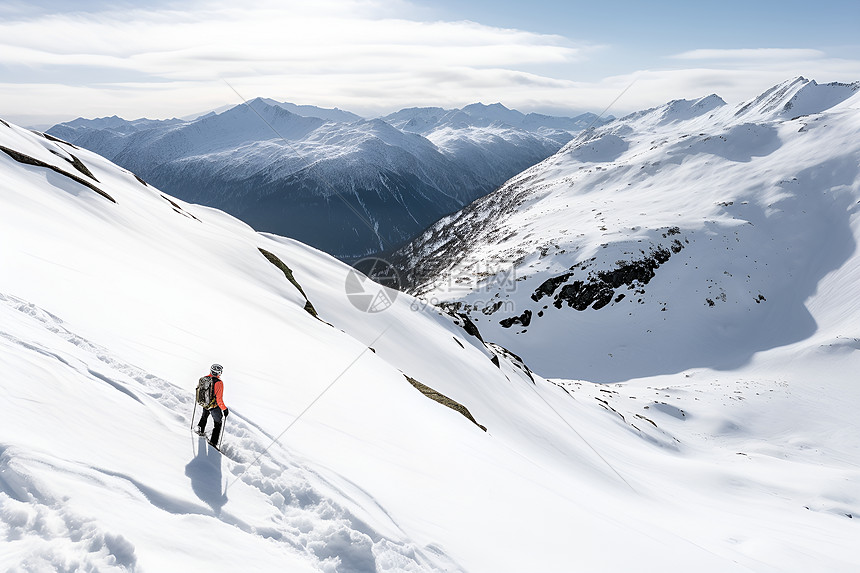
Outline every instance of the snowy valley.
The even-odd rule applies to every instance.
[[[860,567],[860,434],[858,424],[860,349],[857,242],[860,237],[860,95],[857,84],[820,85],[798,77],[737,108],[714,96],[669,104],[584,131],[555,154],[454,215],[444,218],[397,255],[410,281],[411,294],[378,288],[332,256],[293,239],[260,232],[218,209],[185,202],[73,142],[0,122],[0,566],[9,571],[93,571],[560,572],[580,571],[851,572]],[[224,365],[226,419],[223,456],[191,433],[194,386],[213,361]],[[402,141],[414,142],[404,126],[439,146],[450,131],[434,130],[441,116],[426,111],[386,122]],[[270,111],[283,132],[312,133],[318,121]],[[360,296],[383,297],[389,304],[367,313]]]

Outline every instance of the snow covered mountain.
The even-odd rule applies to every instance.
[[[223,209],[257,228],[296,238],[347,260],[402,244],[439,219],[503,184],[506,179],[552,154],[596,118],[588,115],[573,119],[526,115],[500,106],[469,106],[464,110],[447,111],[448,119],[425,131],[395,128],[384,120],[364,120],[351,112],[285,103],[259,98],[249,103],[187,121],[120,120],[116,118],[79,120],[51,127],[49,134],[97,152],[179,198]],[[507,118],[516,125],[500,122]]]
[[[446,110],[439,108],[408,108],[381,119],[403,131],[423,135],[455,162],[459,171],[477,173],[482,180],[491,181],[493,190],[501,185],[511,171],[518,173],[551,155],[571,139],[573,135],[593,125],[599,125],[607,121],[590,112],[573,118],[548,116],[532,113],[526,115],[497,103],[490,105],[475,103],[462,109]]]
[[[855,289],[849,278],[860,267],[856,255],[856,207],[860,198],[860,83],[822,85],[800,77],[775,87],[751,101],[732,108],[714,94],[696,101],[681,100],[628,116],[579,135],[554,156],[508,181],[501,189],[436,224],[396,255],[415,293],[465,312],[485,335],[517,353],[543,374],[614,382],[645,375],[672,374],[696,367],[732,368],[748,363],[757,352],[820,336],[826,319],[812,313],[821,297],[843,297]],[[839,335],[855,330],[848,314],[837,320]]]
[[[814,213],[830,214],[834,233],[819,267],[783,286],[775,269],[775,287],[794,288],[818,329],[801,341],[768,349],[732,369],[704,366],[646,377],[602,385],[569,377],[548,379],[532,371],[555,368],[561,360],[527,364],[499,344],[491,327],[438,311],[407,294],[379,289],[336,259],[293,240],[258,232],[225,213],[171,197],[94,153],[0,121],[0,489],[0,569],[14,571],[207,571],[448,572],[685,571],[857,571],[860,444],[855,408],[860,398],[856,288],[860,270],[845,237],[856,237],[856,183],[830,188]],[[229,408],[222,457],[190,433],[195,380],[215,361],[225,364],[225,400]],[[857,127],[855,99],[789,125],[850,154],[849,127]],[[562,354],[618,333],[617,324],[592,308],[589,328],[567,332]],[[756,225],[797,201],[809,210],[821,196],[805,185],[806,200],[778,191]],[[642,189],[627,211],[655,213],[655,229],[663,229],[655,194]],[[713,358],[737,356],[735,346],[715,335],[707,349]],[[690,238],[681,253],[693,251],[700,236],[674,233],[675,219],[664,240]],[[652,289],[682,254],[673,254],[644,288]],[[809,290],[811,278],[840,259],[847,261]],[[829,228],[793,229],[810,240],[829,235]],[[699,266],[722,272],[725,258],[696,259]],[[764,236],[757,247],[763,258],[780,248]],[[693,329],[702,316],[691,312],[681,327]],[[595,380],[618,376],[611,364]],[[673,334],[665,329],[652,335],[671,343]],[[699,203],[691,191],[681,213]],[[606,238],[594,230],[593,235],[595,253]],[[763,156],[750,147],[750,163]],[[716,312],[731,303],[714,300]]]
[[[516,110],[512,110],[499,103],[488,105],[477,103],[466,106],[461,110],[456,109],[448,110],[441,108],[407,108],[381,118],[401,130],[421,134],[432,138],[433,134],[443,128],[505,126],[533,131],[542,130],[548,137],[556,137],[565,143],[571,139],[565,133],[581,131],[595,124],[605,123],[613,118],[603,119],[592,113],[587,113],[572,117],[560,117],[534,113],[524,114]]]

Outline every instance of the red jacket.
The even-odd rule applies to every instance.
[[[214,386],[214,391],[216,399],[216,403],[221,410],[228,409],[224,403],[223,398],[223,383],[220,378],[216,378]]]

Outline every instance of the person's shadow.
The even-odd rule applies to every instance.
[[[198,437],[197,452],[195,456],[186,466],[185,473],[191,480],[192,489],[199,499],[211,507],[216,516],[220,515],[221,509],[227,502],[226,490],[222,490],[222,471],[221,466],[222,456],[217,450],[209,445],[204,437]]]

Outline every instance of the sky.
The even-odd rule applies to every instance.
[[[261,96],[294,103],[338,107],[370,118],[411,106],[461,107],[473,102],[502,103],[518,110],[568,115],[584,111],[619,115],[681,98],[692,99],[716,93],[731,104],[750,99],[775,84],[799,75],[824,82],[860,80],[860,41],[855,30],[860,18],[860,2],[854,0],[782,1],[760,0],[701,2],[447,0],[259,0],[246,4],[230,1],[98,0],[30,2],[4,0],[0,2],[0,117],[19,124],[44,126],[78,117],[170,118],[195,114]]]

